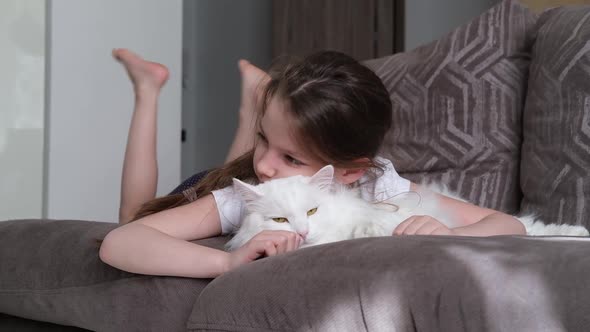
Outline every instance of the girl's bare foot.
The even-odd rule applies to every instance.
[[[270,78],[266,72],[247,61],[242,59],[237,63],[240,71],[242,84],[241,93],[241,101],[240,110],[243,116],[250,117],[254,115],[258,104],[261,100],[264,87]]]
[[[148,93],[158,93],[169,77],[169,71],[164,65],[154,62],[147,61],[136,54],[126,49],[114,49],[112,52],[113,57],[124,66],[133,84],[136,94],[147,92]]]

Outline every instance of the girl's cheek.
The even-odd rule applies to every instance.
[[[264,149],[265,149],[261,144],[257,144],[255,147],[253,159],[254,163],[254,167],[256,165],[261,158],[261,157],[264,153]]]

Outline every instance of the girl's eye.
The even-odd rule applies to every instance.
[[[311,208],[308,212],[307,210],[307,216],[310,216],[316,213],[317,209],[317,207],[312,209]]]
[[[296,159],[288,155],[286,155],[285,158],[287,161],[287,162],[292,164],[296,166],[300,166],[304,165],[303,163]]]
[[[281,223],[288,222],[288,219],[283,217],[275,217],[277,218],[272,218],[272,220],[278,223]]]

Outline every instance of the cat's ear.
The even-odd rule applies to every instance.
[[[325,166],[313,175],[310,180],[310,184],[317,186],[323,190],[329,190],[333,184],[334,174],[334,166],[330,165]]]
[[[238,193],[244,202],[248,203],[260,198],[264,195],[254,186],[246,183],[238,179],[233,178],[233,187],[236,193]]]

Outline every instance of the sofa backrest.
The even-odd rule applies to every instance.
[[[538,20],[537,37],[533,48],[525,110],[523,116],[523,142],[521,168],[521,184],[524,194],[521,212],[537,214],[543,221],[551,223],[582,225],[590,228],[590,5],[561,7],[544,12]]]
[[[454,30],[444,37],[414,50],[366,62],[382,79],[390,92],[393,105],[393,125],[382,148],[382,155],[391,159],[400,174],[416,183],[436,181],[443,183],[474,204],[511,213],[517,212],[520,206],[521,194],[518,177],[522,129],[521,117],[524,104],[532,44],[534,40],[536,15],[517,1],[504,0],[478,17]]]

